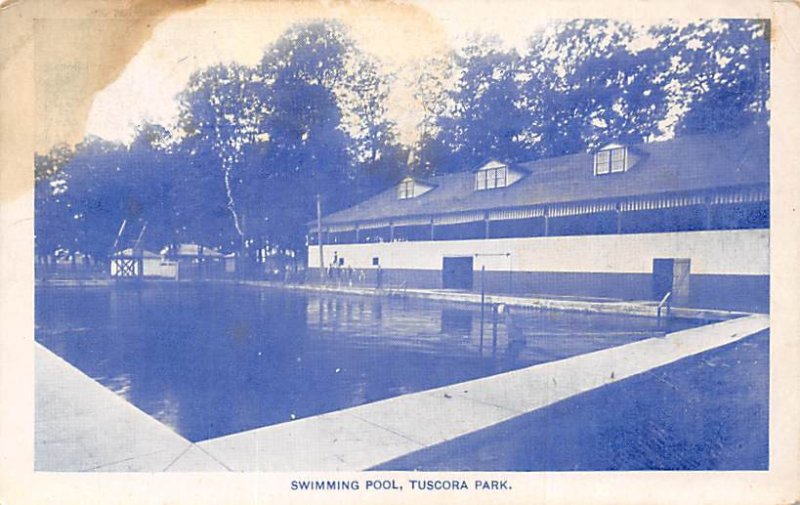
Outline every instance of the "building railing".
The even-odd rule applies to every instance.
[[[463,214],[464,219],[452,221],[441,220],[441,216],[424,216],[411,222],[404,216],[376,224],[368,222],[340,224],[323,226],[323,244],[342,244],[417,241],[429,241],[588,235],[656,233],[690,231],[769,228],[769,207],[768,194],[756,188],[723,194],[709,193],[702,194],[653,196],[630,199],[581,203],[550,205],[540,208],[541,212],[520,214],[524,209],[507,209],[502,212],[489,210],[479,213],[472,211]],[[316,228],[310,227],[309,245],[317,245]]]

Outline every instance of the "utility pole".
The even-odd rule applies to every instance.
[[[324,258],[322,234],[322,218],[321,201],[321,197],[319,193],[317,193],[316,198],[317,226],[317,234],[319,254],[319,260],[320,278],[323,282],[325,278]]]

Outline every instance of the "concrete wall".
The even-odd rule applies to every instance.
[[[382,269],[441,270],[443,256],[472,256],[476,254],[497,254],[502,256],[475,257],[474,267],[478,271],[484,264],[487,271],[541,272],[648,273],[652,273],[652,258],[691,258],[691,274],[748,275],[769,275],[769,230],[759,229],[640,234],[520,238],[453,241],[431,241],[327,245],[323,247],[326,268],[330,264],[335,252],[345,260],[345,264],[357,269],[372,269],[372,259],[378,256]],[[310,246],[308,255],[310,268],[319,267],[319,254],[317,246]]]
[[[538,295],[551,295],[646,300],[653,299],[652,282],[652,262],[654,258],[691,258],[690,295],[686,305],[693,307],[769,312],[769,230],[733,230],[627,235],[523,238],[458,241],[331,245],[324,247],[326,268],[332,260],[334,252],[356,271],[348,277],[345,268],[341,282],[377,286],[377,269],[372,264],[373,256],[380,259],[383,286],[435,289],[442,287],[442,257],[447,256],[470,256],[476,254],[497,254],[501,256],[474,257],[474,290],[480,289],[480,267],[487,266],[483,282],[487,292]],[[310,279],[318,279],[319,248],[311,246],[309,250]]]

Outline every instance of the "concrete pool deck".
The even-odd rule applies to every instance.
[[[286,423],[268,426],[193,444],[36,343],[36,469],[40,471],[296,471],[365,470],[395,458],[486,428],[576,395],[739,340],[769,327],[769,316],[757,314],[672,333],[662,338],[653,338],[483,378],[393,398]]]
[[[508,306],[528,309],[565,311],[570,312],[625,315],[649,317],[656,317],[658,313],[658,302],[643,300],[630,300],[590,298],[577,296],[538,295],[518,296],[486,293],[485,304],[504,304]],[[481,293],[472,291],[437,289],[420,289],[396,287],[389,287],[378,289],[370,287],[339,285],[309,284],[288,284],[265,281],[235,281],[241,285],[322,293],[362,296],[409,297],[438,301],[477,304],[481,304]],[[746,312],[716,309],[681,307],[671,307],[670,316],[693,319],[718,320],[747,316],[753,313]]]
[[[190,463],[193,470],[227,470],[223,465],[198,449],[189,441],[110,390],[99,384],[40,344],[35,343],[35,470],[43,471],[170,471],[180,459],[182,465]]]
[[[146,279],[141,281],[144,285],[169,283],[192,284],[215,283],[310,292],[361,296],[410,297],[445,302],[480,304],[481,296],[479,292],[458,290],[436,289],[420,289],[390,286],[381,289],[356,285],[300,284],[252,280],[198,280],[180,281],[160,279]],[[577,296],[555,295],[534,295],[518,296],[495,294],[485,294],[485,302],[489,304],[500,304],[527,309],[552,310],[586,313],[614,314],[651,317],[656,317],[658,313],[658,302],[647,300],[625,300],[610,298],[593,298]],[[671,307],[671,315],[675,317],[711,320],[747,316],[750,312],[705,308]],[[55,287],[112,287],[116,285],[112,279],[71,280],[67,279],[49,279],[45,281],[37,281],[37,285]]]

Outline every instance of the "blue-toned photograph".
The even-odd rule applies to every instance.
[[[192,12],[166,18],[113,83],[95,95],[82,141],[52,141],[35,154],[35,470],[46,472],[245,472],[328,471],[525,472],[769,470],[770,258],[770,21],[761,19],[718,19],[640,24],[609,19],[576,19],[510,24],[455,22],[454,3],[431,6],[441,37],[419,20],[398,22],[378,31],[368,18],[329,9],[277,13],[269,26],[242,19],[219,26]],[[37,45],[39,65],[48,66],[58,39]]]

